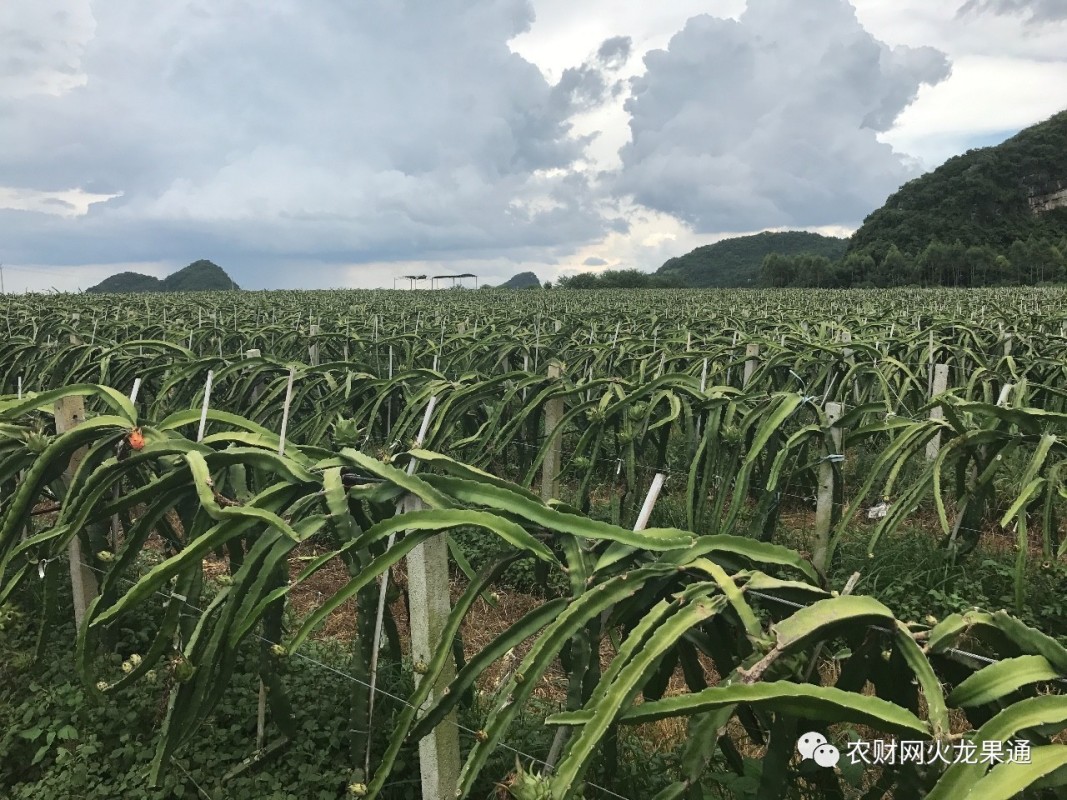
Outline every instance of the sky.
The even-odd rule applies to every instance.
[[[763,230],[802,229],[847,236],[901,184],[972,148],[995,144],[1067,107],[1067,0],[557,0],[166,0],[39,0],[0,4],[0,258],[6,291],[79,290],[128,269],[161,277],[199,258],[214,260],[245,288],[391,287],[397,275],[473,272],[486,284],[531,269],[544,281],[580,271],[635,267],[647,271],[699,245]]]

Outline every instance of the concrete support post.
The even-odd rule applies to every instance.
[[[820,464],[815,525],[816,536],[813,550],[812,563],[821,574],[825,574],[828,556],[834,504],[834,474],[832,457],[840,454],[842,443],[842,430],[836,425],[842,414],[842,406],[837,403],[826,403],[824,409],[828,427],[830,431],[832,446]]]
[[[80,538],[75,535],[68,547],[69,563],[76,625],[80,627],[87,607],[98,594],[98,585],[96,576],[92,569],[85,565],[85,556],[82,551]],[[54,404],[54,415],[57,434],[65,433],[85,421],[84,397],[78,396],[61,398]],[[74,452],[63,475],[64,482],[68,487],[87,449],[83,447]],[[87,554],[91,559],[94,554]]]
[[[947,391],[949,367],[944,364],[938,364],[934,367],[931,399]],[[939,431],[926,446],[926,460],[931,461],[937,458],[940,448],[941,435]],[[930,411],[930,420],[942,419],[945,415],[940,405]]]
[[[446,537],[438,534],[415,547],[406,558],[409,594],[411,650],[416,686],[423,680],[421,668],[430,663],[436,648],[450,646],[441,639],[450,611],[448,552]],[[448,716],[419,742],[419,757],[423,799],[428,800],[452,800],[456,795],[461,761],[456,713],[454,709]],[[435,703],[455,676],[455,663],[449,658],[438,680],[426,700],[424,710]],[[422,509],[422,501],[410,494],[403,502],[403,512],[408,513]]]
[[[315,343],[309,344],[309,352],[310,364],[313,366],[318,366],[320,362],[319,344]],[[320,325],[310,325],[309,335],[314,343],[314,337],[319,335],[320,329]]]
[[[744,367],[743,380],[742,388],[747,388],[750,380],[758,365],[759,345],[755,344],[750,344],[746,346],[746,359]]]
[[[258,401],[264,391],[264,387],[261,381],[257,381],[252,389],[251,396],[251,402],[254,406]],[[245,359],[260,358],[262,352],[258,349],[250,349],[244,352]]]
[[[544,435],[553,437],[542,464],[541,496],[543,501],[547,502],[552,499],[558,499],[558,479],[561,462],[561,437],[559,433],[553,434],[564,414],[562,398],[554,398],[546,401],[544,413]],[[561,368],[559,362],[551,362],[547,369],[547,378],[557,381],[561,378]]]

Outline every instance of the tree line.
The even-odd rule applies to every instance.
[[[570,276],[562,276],[557,279],[555,287],[563,289],[630,289],[653,288],[685,288],[685,283],[676,276],[646,273],[633,268],[620,270],[608,270],[598,273],[580,273]]]
[[[951,243],[935,240],[917,253],[901,251],[896,245],[851,253],[836,262],[823,256],[806,254],[791,256],[771,254],[764,259],[760,273],[760,285],[767,287],[879,288],[901,286],[935,286],[970,287],[1061,283],[1067,280],[1067,236],[1057,240],[1032,236],[1025,240],[1015,240],[1004,252],[987,245],[966,245],[958,240]]]

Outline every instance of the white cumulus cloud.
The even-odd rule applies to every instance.
[[[630,115],[631,141],[621,151],[623,165],[616,187],[647,207],[677,216],[698,231],[753,230],[783,225],[800,227],[855,224],[914,172],[907,160],[877,138],[913,100],[922,84],[937,84],[951,71],[945,55],[931,48],[889,47],[864,30],[847,0],[751,0],[739,20],[694,16],[663,50],[653,50],[645,56],[646,72],[632,81],[632,96],[625,106]]]

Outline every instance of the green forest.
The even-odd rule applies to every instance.
[[[970,287],[1058,283],[1067,279],[1067,126],[1067,110],[1025,130],[997,146],[971,150],[951,159],[934,171],[905,184],[871,215],[848,241],[847,252],[837,261],[814,254],[768,254],[760,269],[760,284],[773,287],[885,287],[909,285]]]
[[[557,279],[556,286],[563,289],[636,289],[659,288],[683,288],[687,285],[678,277],[646,273],[636,269],[628,269],[616,270],[612,269],[597,273],[579,273],[572,276],[562,276]]]
[[[934,239],[917,253],[903,251],[894,243],[889,244],[885,254],[876,258],[871,252],[853,252],[837,263],[824,257],[807,255],[793,256],[769,255],[764,261],[760,272],[761,285],[769,287],[878,288],[900,286],[943,286],[966,287],[1031,285],[1063,282],[1067,276],[1067,235],[1058,239],[1031,237],[1026,240],[1016,240],[1003,249],[987,245],[967,245],[958,238],[950,244]]]
[[[816,256],[832,261],[843,257],[848,247],[848,240],[800,231],[766,232],[750,236],[735,237],[697,248],[686,255],[670,259],[657,270],[656,276],[677,281],[684,286],[692,288],[720,288],[755,286],[760,283],[760,268],[765,259],[772,254],[797,257]]]

